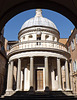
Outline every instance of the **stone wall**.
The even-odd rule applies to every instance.
[[[71,87],[73,91],[74,94],[77,95],[77,36],[76,38],[77,33],[77,29],[75,28],[72,32],[67,42],[68,50],[69,51],[71,55],[70,60],[70,70],[71,68],[70,73],[71,71],[71,77],[70,75],[71,79]]]
[[[6,67],[6,59],[1,53],[0,51],[0,95],[3,93],[5,85],[4,87],[4,83],[5,75],[6,70],[5,65]]]

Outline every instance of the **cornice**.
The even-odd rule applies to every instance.
[[[59,36],[60,35],[59,31],[53,28],[44,26],[31,26],[33,27],[25,28],[18,33],[18,39],[21,38],[19,37],[25,33],[36,31],[37,31],[38,28],[40,28],[40,31],[44,31],[49,32],[55,34],[57,34]]]
[[[22,49],[14,51],[12,51],[12,52],[8,54],[8,58],[13,55],[19,53],[24,52],[26,52],[35,51],[33,52],[38,51],[45,51],[52,52],[59,53],[65,56],[65,55],[69,58],[70,57],[70,53],[65,51],[53,48],[41,48],[37,47],[39,48],[32,48]]]

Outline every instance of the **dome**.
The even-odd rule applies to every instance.
[[[35,17],[32,18],[26,21],[22,26],[20,30],[24,30],[22,29],[27,28],[33,26],[47,26],[55,29],[58,30],[54,23],[48,19],[43,17],[42,14],[42,10],[40,9],[36,9],[36,13]]]

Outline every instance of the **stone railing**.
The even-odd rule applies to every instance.
[[[67,52],[67,49],[65,45],[61,43],[52,41],[45,40],[47,41],[42,40],[36,41],[37,40],[33,41],[35,40],[31,41],[27,41],[18,43],[12,46],[10,50],[10,53],[14,51],[25,49],[30,49],[34,48],[32,49],[36,48],[35,49],[39,48],[46,49],[44,48],[49,49],[55,49],[62,50]]]

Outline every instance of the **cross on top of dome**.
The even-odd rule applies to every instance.
[[[35,17],[42,17],[42,10],[40,9],[36,9],[36,13]]]

